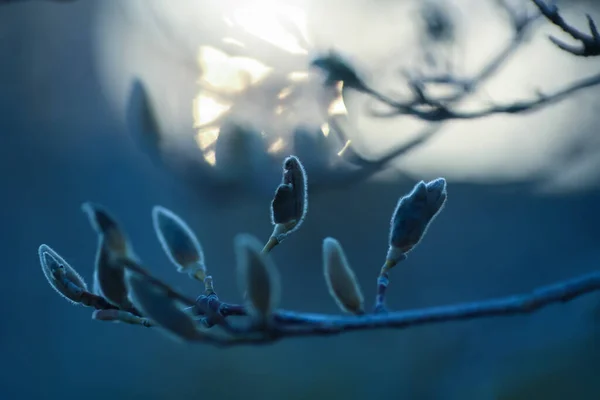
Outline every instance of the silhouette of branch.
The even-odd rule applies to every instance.
[[[416,99],[406,103],[407,107],[425,104],[433,105],[444,104],[461,100],[467,95],[474,92],[487,80],[500,70],[518,50],[528,36],[535,22],[541,17],[540,13],[529,14],[525,12],[518,12],[503,1],[499,0],[499,4],[507,14],[514,32],[512,38],[477,72],[470,77],[458,77],[450,73],[434,75],[425,75],[418,72],[405,72],[413,92],[419,93]],[[447,96],[440,96],[433,99],[423,93],[427,85],[442,85],[453,88],[455,93]]]
[[[533,15],[516,12],[502,2],[509,15],[515,33],[509,43],[477,73],[471,77],[457,77],[451,74],[445,74],[428,76],[416,73],[405,73],[409,79],[408,83],[413,95],[411,99],[402,101],[393,99],[368,85],[354,69],[339,54],[332,52],[314,60],[312,64],[325,72],[328,83],[342,81],[344,86],[367,94],[390,110],[382,111],[371,108],[370,114],[377,117],[392,117],[400,115],[409,115],[424,121],[437,122],[459,119],[463,120],[481,118],[496,114],[519,114],[535,110],[547,105],[558,102],[579,91],[600,84],[600,75],[596,75],[576,81],[550,94],[541,94],[530,100],[515,101],[507,104],[495,104],[473,111],[464,111],[459,109],[459,104],[467,95],[471,94],[485,81],[502,68],[523,42],[533,23],[542,15],[565,30],[569,34],[583,43],[583,49],[573,54],[590,56],[595,55],[599,47],[600,37],[592,19],[588,17],[591,35],[587,35],[567,25],[558,13],[556,7],[550,7],[540,0],[533,0],[540,12]],[[429,93],[432,85],[441,85],[449,86],[453,91],[450,95],[434,96]],[[573,52],[573,48],[558,41],[560,47]]]
[[[386,112],[371,110],[372,115],[380,117],[392,117],[399,114],[410,115],[425,121],[438,122],[455,119],[474,119],[489,116],[495,114],[519,114],[533,111],[545,106],[558,102],[583,89],[592,87],[600,84],[600,73],[574,82],[549,94],[538,93],[537,98],[527,100],[517,101],[506,104],[493,104],[485,108],[473,111],[460,111],[441,106],[424,109],[413,107],[407,107],[403,104],[396,103],[374,92],[373,96],[390,106],[394,108],[394,110]]]
[[[185,341],[215,345],[219,347],[267,344],[293,337],[328,336],[362,330],[389,329],[405,329],[423,325],[504,316],[528,314],[557,303],[565,303],[591,292],[600,291],[600,271],[535,289],[529,293],[473,302],[401,311],[387,311],[385,297],[389,284],[390,271],[408,257],[409,253],[420,243],[431,223],[443,208],[447,199],[446,182],[443,178],[418,182],[411,192],[401,197],[392,215],[389,239],[389,248],[377,280],[378,287],[373,312],[365,312],[363,294],[340,244],[333,237],[323,240],[323,271],[330,294],[343,311],[354,315],[338,315],[298,312],[278,308],[280,288],[279,274],[268,254],[300,227],[307,211],[306,172],[297,157],[290,156],[283,163],[282,179],[271,204],[273,231],[265,247],[251,235],[237,235],[235,243],[238,278],[246,300],[244,305],[228,303],[221,300],[214,289],[212,277],[207,274],[202,247],[186,223],[171,211],[159,206],[154,207],[152,214],[154,228],[163,249],[179,271],[204,284],[205,292],[194,300],[180,293],[149,273],[133,255],[126,234],[104,208],[88,204],[85,208],[100,238],[101,256],[97,257],[96,272],[107,265],[115,271],[122,270],[123,274],[114,273],[99,282],[101,292],[124,286],[139,316],[112,303],[108,299],[88,292],[82,279],[60,256],[46,245],[41,245],[39,251],[41,266],[51,286],[70,301],[95,308],[92,319],[160,328],[170,335]],[[240,324],[239,316],[247,323]]]
[[[600,34],[594,21],[590,15],[586,14],[590,33],[587,34],[568,24],[560,14],[558,8],[554,3],[550,4],[542,0],[531,0],[547,20],[561,29],[575,40],[580,42],[580,46],[572,45],[565,42],[551,35],[548,37],[556,46],[565,51],[576,56],[591,57],[600,55]]]

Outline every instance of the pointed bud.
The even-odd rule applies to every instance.
[[[125,271],[122,265],[118,261],[118,259],[113,256],[108,244],[108,239],[102,235],[99,240],[98,245],[95,263],[94,276],[94,291],[105,298],[110,303],[123,309],[130,309],[131,303],[128,297],[128,290],[125,281]]]
[[[135,306],[149,319],[164,330],[170,336],[182,340],[192,341],[201,339],[204,336],[197,326],[192,316],[187,313],[183,310],[184,306],[178,301],[170,297],[165,289],[159,286],[153,284],[140,274],[127,272],[127,281],[130,291],[132,300]]]
[[[87,285],[81,277],[62,257],[46,244],[42,244],[38,249],[38,253],[42,270],[48,282],[56,292],[72,303],[76,304],[81,301],[81,293],[87,291]]]
[[[154,161],[160,161],[162,158],[162,145],[164,140],[154,107],[145,86],[141,80],[135,79],[132,85],[129,95],[126,113],[126,120],[129,132]]]
[[[203,280],[206,276],[206,268],[204,262],[204,256],[202,248],[199,242],[194,234],[187,224],[178,216],[171,211],[161,206],[155,206],[152,211],[152,216],[154,229],[162,246],[172,263],[176,265],[179,272],[185,272],[199,280]]]
[[[274,264],[268,255],[261,252],[261,246],[258,240],[252,236],[247,234],[240,234],[235,239],[235,248],[237,264],[237,270],[240,288],[245,293],[249,303],[249,310],[260,322],[265,322],[271,315],[279,304],[280,296],[280,278],[277,270]]]
[[[360,90],[364,88],[362,80],[358,75],[354,68],[350,66],[349,62],[338,53],[332,50],[312,59],[311,61],[311,65],[320,69],[324,74],[326,79],[325,83],[329,85],[341,81],[347,86]]]
[[[86,213],[93,228],[97,233],[99,235],[103,235],[106,239],[106,245],[113,255],[117,258],[133,257],[133,255],[129,241],[125,233],[116,220],[103,206],[89,202],[82,204],[82,210]]]
[[[333,238],[329,237],[323,240],[323,262],[325,279],[330,293],[341,309],[354,314],[364,314],[364,299],[361,290],[354,273],[350,267],[343,250],[339,242]]]
[[[307,187],[307,179],[305,170],[299,159],[294,156],[289,156],[284,161],[283,166],[282,181],[277,189],[271,204],[271,218],[272,222],[275,226],[272,237],[280,241],[284,239],[286,235],[298,229],[306,216],[308,204]]]
[[[148,319],[134,315],[128,312],[120,310],[112,309],[103,309],[99,310],[95,310],[92,315],[92,319],[102,321],[131,324],[136,325],[142,325],[148,327],[152,326],[152,323]]]
[[[423,181],[418,182],[411,192],[400,199],[392,216],[389,241],[390,246],[387,257],[386,264],[389,268],[405,258],[406,254],[416,246],[425,234],[430,224],[443,207],[447,198],[446,183],[445,178],[438,178],[427,183]]]

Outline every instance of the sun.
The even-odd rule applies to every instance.
[[[202,46],[198,49],[197,62],[201,74],[198,81],[200,89],[193,102],[193,112],[196,142],[206,162],[212,166],[217,163],[214,148],[220,132],[220,119],[234,108],[235,98],[253,87],[259,85],[272,74],[277,72],[274,68],[250,57],[232,56],[215,47]],[[293,56],[307,56],[309,52],[306,14],[302,8],[271,1],[254,1],[249,4],[224,13],[223,21],[234,32],[242,32],[238,37],[228,36],[222,38],[223,43],[242,48],[250,55],[252,50],[244,40],[247,35],[276,47]],[[277,101],[281,103],[274,106],[273,113],[283,119],[286,108],[283,104],[292,93],[293,85],[300,85],[309,79],[308,66],[287,73],[285,77],[290,84],[277,94]],[[338,96],[331,104],[328,111],[329,115],[346,113],[339,86]],[[285,149],[285,140],[280,137],[268,145],[268,153],[275,154]],[[321,130],[326,137],[329,133],[329,126],[325,123]]]

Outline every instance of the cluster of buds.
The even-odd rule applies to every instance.
[[[86,202],[83,207],[98,237],[93,286],[91,291],[78,273],[56,252],[44,243],[39,249],[40,264],[50,285],[60,294],[73,303],[95,308],[93,318],[97,320],[120,322],[160,328],[172,336],[188,341],[201,341],[219,344],[263,342],[286,336],[319,331],[316,325],[324,323],[323,317],[287,311],[280,309],[281,287],[279,272],[269,254],[274,248],[300,227],[307,214],[307,176],[299,158],[290,155],[283,163],[282,180],[275,192],[271,205],[272,234],[264,245],[251,234],[239,234],[234,240],[239,286],[247,304],[240,305],[222,302],[215,291],[212,278],[208,273],[202,246],[192,230],[181,217],[161,206],[155,206],[152,211],[153,226],[160,244],[177,270],[204,284],[204,293],[194,299],[176,291],[164,282],[154,277],[142,265],[127,235],[115,218],[104,207]],[[406,258],[408,253],[420,242],[432,220],[440,212],[446,200],[446,182],[442,177],[429,182],[418,182],[410,193],[400,199],[391,218],[388,252],[378,280],[378,294],[373,311],[367,313],[363,294],[340,243],[335,238],[324,238],[322,249],[324,278],[331,295],[343,312],[362,317],[384,312],[383,302],[390,269]],[[246,317],[251,322],[242,326],[231,323],[231,317]]]

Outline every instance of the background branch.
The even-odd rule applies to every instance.
[[[572,45],[565,42],[553,36],[548,37],[556,46],[565,51],[576,56],[591,57],[600,55],[600,35],[594,21],[590,15],[586,13],[590,34],[585,33],[567,23],[560,14],[557,6],[553,3],[548,3],[543,0],[531,0],[547,20],[558,27],[581,44],[580,46]]]

